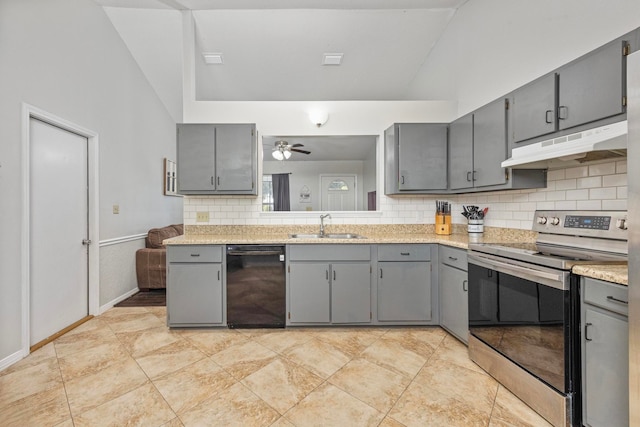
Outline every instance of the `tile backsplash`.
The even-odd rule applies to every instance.
[[[379,195],[380,212],[354,213],[334,213],[328,224],[434,224],[435,200],[447,200],[452,203],[452,219],[454,223],[465,224],[466,220],[461,214],[463,205],[474,205],[490,208],[484,222],[486,226],[525,229],[531,229],[534,211],[538,209],[589,210],[627,210],[627,163],[625,159],[616,161],[602,161],[548,171],[547,187],[542,189],[500,191],[444,196],[410,196],[390,197]],[[290,224],[317,224],[319,212],[262,213],[259,197],[184,196],[184,222],[188,225],[267,225]],[[196,222],[196,212],[209,212],[209,223]]]

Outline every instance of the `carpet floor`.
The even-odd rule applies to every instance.
[[[148,291],[141,291],[137,293],[115,305],[115,307],[133,307],[156,306],[166,306],[166,289],[153,289]]]

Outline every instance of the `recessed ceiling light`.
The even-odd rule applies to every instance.
[[[342,60],[343,56],[343,53],[324,53],[323,58],[322,65],[341,65]]]
[[[203,53],[203,57],[206,64],[218,65],[223,64],[223,55],[220,53]]]

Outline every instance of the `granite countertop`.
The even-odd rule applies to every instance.
[[[186,226],[184,235],[168,239],[162,242],[167,245],[196,245],[213,244],[217,245],[236,244],[405,244],[440,244],[467,250],[470,243],[493,242],[534,242],[538,233],[526,230],[485,227],[485,232],[477,235],[467,233],[466,226],[454,224],[452,235],[437,235],[433,224],[417,224],[415,225],[332,225],[326,233],[354,233],[367,237],[362,239],[292,238],[288,234],[297,233],[317,233],[317,226]],[[609,265],[603,264],[575,266],[572,271],[578,275],[621,284],[628,285],[628,269],[626,264]]]
[[[624,264],[608,265],[604,264],[582,265],[574,266],[572,270],[573,273],[581,276],[593,278],[628,286],[628,264]]]

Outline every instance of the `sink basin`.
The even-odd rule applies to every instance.
[[[296,234],[290,234],[289,236],[290,238],[311,239],[325,238],[336,239],[362,239],[367,237],[356,234],[348,233],[328,233],[323,235],[317,234],[310,234],[298,233]]]

